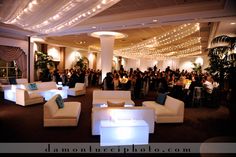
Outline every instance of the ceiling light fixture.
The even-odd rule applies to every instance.
[[[98,37],[102,36],[115,36],[116,39],[126,38],[127,36],[128,35],[119,32],[107,31],[97,31],[99,32],[94,32],[90,34],[92,37],[100,38]]]

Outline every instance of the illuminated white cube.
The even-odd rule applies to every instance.
[[[102,120],[100,126],[100,145],[103,146],[108,146],[127,145],[139,145],[148,144],[149,134],[149,128],[147,123],[143,120],[114,120],[116,121],[110,120]]]

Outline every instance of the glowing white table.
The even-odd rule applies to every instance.
[[[63,99],[64,99],[68,98],[67,94],[67,90],[65,89],[60,90],[56,89],[52,89],[50,90],[37,93],[44,97],[46,101],[47,101],[53,97],[54,95],[59,94],[61,95]]]
[[[100,126],[100,145],[102,146],[106,146],[125,145],[139,145],[148,144],[149,134],[149,128],[147,123],[143,120],[118,120],[114,121],[110,120],[102,120]]]

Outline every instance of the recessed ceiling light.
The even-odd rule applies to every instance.
[[[232,25],[235,25],[236,23],[234,22],[229,23]]]
[[[91,27],[94,29],[96,29],[96,26]]]
[[[117,39],[126,38],[127,36],[128,35],[119,32],[105,31],[97,31],[99,32],[94,32],[90,34],[92,37],[96,37],[99,38],[101,36],[113,36]]]
[[[145,25],[145,23],[142,23],[142,25]]]
[[[157,22],[158,20],[157,19],[153,19],[153,22]]]
[[[102,0],[102,4],[106,4],[107,2],[107,0]]]

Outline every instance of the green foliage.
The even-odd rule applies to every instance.
[[[192,63],[194,67],[192,68],[193,70],[194,71],[199,74],[202,72],[202,68],[201,65],[193,62],[194,63]]]
[[[235,37],[231,37],[224,35],[223,36],[219,36],[213,39],[212,41],[212,45],[221,44],[218,46],[216,46],[210,49],[209,52],[208,57],[209,55],[209,67],[204,70],[206,70],[211,74],[216,81],[220,81],[222,83],[224,79],[228,79],[232,74],[232,68],[235,67],[235,58],[233,53],[232,55],[232,50],[234,49],[236,41],[236,39]]]
[[[41,71],[39,74],[39,80],[44,81],[51,81],[50,72],[50,70],[54,68],[55,66],[54,62],[52,61],[52,57],[48,55],[47,54],[42,52],[36,51],[35,53],[37,58],[35,62],[35,69],[38,70],[40,69]]]
[[[85,57],[80,57],[78,61],[76,62],[76,66],[80,67],[78,68],[82,70],[87,69],[88,61],[89,60]]]
[[[37,60],[35,62],[35,69],[41,69],[43,72],[48,69],[48,66],[53,67],[55,66],[53,60],[52,62],[52,57],[48,55],[47,54],[42,52],[36,51],[35,53],[37,57]]]

